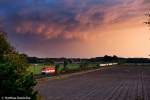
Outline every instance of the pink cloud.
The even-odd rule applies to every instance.
[[[59,37],[66,39],[80,39],[80,40],[92,37],[94,35],[91,33],[89,33],[93,30],[99,28],[103,28],[110,25],[114,23],[120,23],[128,20],[135,17],[140,16],[144,16],[141,14],[143,14],[150,4],[150,3],[145,3],[144,4],[145,0],[123,0],[125,1],[117,0],[121,2],[114,5],[107,6],[100,4],[89,5],[85,4],[88,2],[84,1],[85,2],[81,1],[81,6],[77,7],[75,0],[64,0],[64,2],[68,4],[64,5],[66,6],[66,8],[60,9],[60,8],[54,11],[50,10],[44,10],[46,9],[34,11],[36,9],[30,8],[25,8],[18,12],[20,19],[14,21],[13,24],[13,29],[14,29],[16,33],[29,34],[33,34],[37,35],[42,36],[46,39],[58,38]],[[34,13],[35,11],[38,16],[38,18],[32,16],[33,11]],[[108,1],[110,0],[105,0]]]

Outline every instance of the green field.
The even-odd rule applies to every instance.
[[[80,64],[68,64],[67,66],[68,70],[76,70],[80,68]]]
[[[40,74],[41,72],[41,70],[44,66],[44,64],[35,64],[37,65],[33,64],[30,64],[29,71],[33,73],[34,74]]]
[[[30,64],[29,71],[33,73],[34,74],[40,74],[41,72],[41,70],[44,66],[44,64],[35,64],[37,65],[33,64]],[[68,70],[75,70],[80,68],[80,65],[78,64],[68,64],[67,66]],[[63,67],[60,67],[59,71],[61,72],[63,69]],[[59,65],[62,66],[64,65]]]
[[[41,72],[41,70],[44,66],[44,64],[30,64],[29,71],[33,73],[34,74],[40,74]],[[79,70],[80,68],[80,64],[74,63],[73,64],[69,64],[67,65],[67,69],[71,71],[74,70]],[[90,63],[86,66],[89,68],[90,67],[96,67],[97,64],[95,63]],[[61,72],[63,69],[63,67],[60,67],[59,71]],[[63,66],[63,64],[59,65],[62,66]]]

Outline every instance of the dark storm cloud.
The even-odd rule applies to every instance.
[[[11,31],[12,33],[23,34],[33,34],[38,35],[44,38],[51,39],[55,38],[74,39],[81,39],[85,37],[85,35],[89,35],[87,31],[95,28],[96,27],[100,27],[104,25],[102,24],[116,23],[123,20],[136,16],[138,14],[139,10],[143,11],[145,4],[147,8],[148,3],[147,5],[148,0],[125,0],[127,1],[121,0],[68,0],[12,0],[1,0],[0,3],[0,21],[5,30]],[[140,5],[143,4],[144,6]]]

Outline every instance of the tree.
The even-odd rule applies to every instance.
[[[103,59],[105,62],[111,62],[112,61],[112,57],[107,55],[105,55]]]
[[[9,52],[12,52],[13,51],[10,45],[6,40],[6,33],[2,32],[0,32],[0,62],[4,61],[3,60],[3,58],[2,60],[3,56]]]
[[[45,65],[52,66],[50,65],[55,65],[55,61],[51,60],[52,59],[48,59],[45,61]]]
[[[68,59],[68,63],[71,64],[73,63],[73,59]]]
[[[3,96],[28,96],[35,100],[36,96],[36,92],[33,91],[33,87],[36,83],[33,77],[33,74],[28,71],[28,67],[29,67],[25,56],[22,54],[18,54],[20,53],[16,52],[14,48],[12,48],[7,40],[6,33],[2,32],[0,32],[0,95]]]
[[[64,70],[67,71],[68,60],[66,58],[64,61]]]
[[[114,54],[112,58],[113,62],[118,62],[118,57],[115,55]]]
[[[144,23],[148,25],[149,25],[150,28],[150,13],[146,13],[148,14],[144,14],[148,17],[148,20]]]
[[[82,61],[80,65],[81,70],[84,70],[88,68],[88,61]]]
[[[57,63],[55,67],[56,71],[56,75],[59,75],[60,73],[60,65],[58,64]]]

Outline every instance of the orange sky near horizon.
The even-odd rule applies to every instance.
[[[69,49],[71,53],[69,54],[73,54],[75,52],[79,55],[83,57],[92,57],[108,55],[116,55],[122,57],[144,57],[149,58],[150,50],[150,45],[149,47],[150,41],[150,31],[149,31],[147,26],[144,23],[145,19],[146,21],[145,17],[139,17],[141,18],[134,19],[127,21],[119,23],[118,23],[115,25],[108,26],[104,26],[103,29],[90,31],[88,31],[94,33],[90,35],[83,40],[70,45],[69,48],[77,48],[72,50]],[[73,56],[69,56],[67,57],[71,57]],[[76,57],[78,57],[77,55]],[[98,34],[99,33],[101,34]]]
[[[87,58],[108,55],[116,55],[122,57],[144,57],[149,58],[150,50],[150,31],[148,27],[143,23],[149,19],[144,14],[150,11],[150,0],[37,0],[39,1],[31,0],[26,0],[22,1],[18,0],[10,1],[12,0],[0,0],[0,28],[7,32],[9,40],[11,43],[19,52],[24,53],[30,56],[45,57],[51,57],[49,58],[58,57],[74,57]]]

